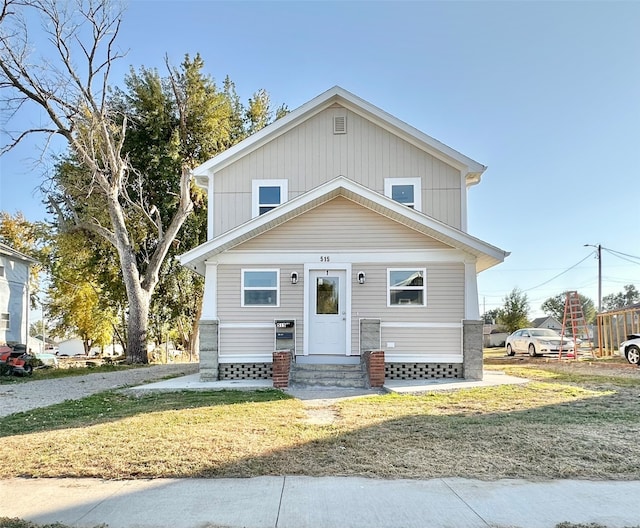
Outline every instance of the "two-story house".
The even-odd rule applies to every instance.
[[[30,267],[36,261],[4,244],[0,243],[0,344],[26,344],[28,339],[29,313],[29,291]]]
[[[467,233],[467,188],[479,183],[485,167],[338,86],[334,87],[194,170],[195,181],[208,191],[208,241],[180,257],[181,263],[206,277],[200,332],[200,370],[202,379],[270,378],[275,351],[290,350],[295,363],[357,364],[369,352],[382,354],[386,379],[454,377],[482,378],[482,325],[478,308],[477,273],[500,263],[509,254]]]

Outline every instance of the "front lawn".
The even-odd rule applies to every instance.
[[[138,398],[110,392],[0,419],[0,477],[97,477],[113,479],[175,477],[246,477],[262,475],[354,475],[385,478],[427,478],[451,476],[487,479],[510,477],[546,478],[640,479],[640,428],[640,378],[635,371],[627,375],[598,374],[565,367],[572,364],[542,363],[499,368],[533,380],[526,385],[491,387],[421,395],[385,395],[330,402],[321,410],[323,419],[317,420],[317,410],[276,390],[253,392],[190,392],[151,394]]]

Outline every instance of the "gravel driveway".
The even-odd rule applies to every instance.
[[[199,363],[182,363],[184,364],[157,365],[113,372],[88,374],[83,376],[31,381],[13,384],[0,385],[0,417],[62,402],[66,400],[73,400],[80,399],[98,392],[119,388],[139,385],[149,382],[156,381],[169,376],[176,376],[192,374],[198,371]]]

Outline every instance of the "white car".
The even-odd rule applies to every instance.
[[[545,328],[524,328],[516,331],[507,337],[505,345],[507,353],[510,357],[518,353],[527,353],[532,357],[544,354],[559,354],[561,341],[562,343],[562,354],[570,357],[574,356],[576,347],[574,340],[567,337],[562,338],[558,333],[553,330]]]
[[[620,353],[626,358],[628,362],[634,365],[640,365],[640,334],[630,334],[625,341],[620,344],[619,349]]]

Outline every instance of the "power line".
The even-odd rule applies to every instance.
[[[610,253],[617,255],[621,255],[634,259],[640,260],[640,257],[628,254],[610,249],[611,248],[602,248],[608,251]]]
[[[563,271],[550,279],[544,282],[533,287],[527,289],[521,290],[523,293],[529,291],[533,290],[545,285],[573,269],[586,260],[591,257],[591,253],[578,262]]]
[[[602,248],[604,249],[610,254],[622,260],[633,263],[633,264],[640,265],[640,262],[637,262],[631,259],[640,259],[640,257],[636,257],[634,256],[612,251],[607,249],[608,248]]]

